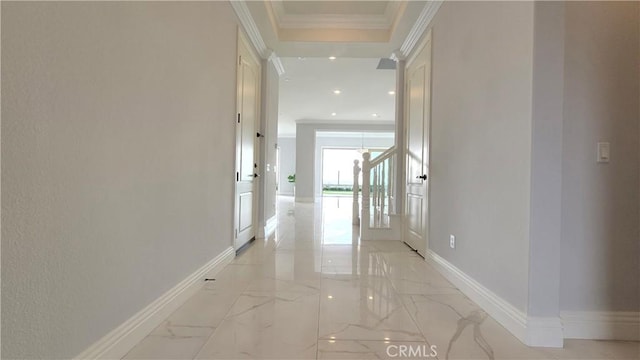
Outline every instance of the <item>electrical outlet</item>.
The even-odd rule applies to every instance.
[[[454,235],[450,235],[450,243],[449,241],[450,248],[455,249],[455,237]]]

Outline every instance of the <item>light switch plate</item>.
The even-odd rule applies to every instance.
[[[597,162],[600,163],[608,163],[610,160],[610,144],[607,142],[598,142],[597,145]]]

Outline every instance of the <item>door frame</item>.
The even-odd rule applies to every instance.
[[[236,66],[236,112],[233,120],[235,124],[234,157],[234,162],[235,166],[233,175],[234,181],[234,199],[233,234],[231,244],[235,251],[250,243],[252,240],[237,247],[236,242],[238,238],[239,230],[237,226],[239,222],[239,210],[240,206],[239,201],[237,173],[240,173],[240,165],[239,146],[241,146],[242,135],[238,120],[242,105],[241,98],[242,79],[241,64],[241,48],[244,47],[247,51],[252,61],[255,63],[257,71],[256,82],[256,109],[255,130],[259,131],[261,122],[262,96],[262,63],[255,51],[252,44],[238,25],[237,31]],[[259,221],[258,216],[259,198],[261,190],[261,186],[259,186],[260,178],[254,178],[253,185],[252,209],[254,240],[257,236],[258,226]],[[254,163],[261,167],[259,159],[260,153],[260,143],[256,137],[254,140]],[[255,173],[259,173],[258,169],[254,169]]]
[[[425,125],[429,127],[429,137],[427,144],[428,163],[430,164],[431,147],[431,125],[433,89],[432,85],[433,83],[433,52],[432,29],[428,29],[419,45],[415,48],[407,59],[404,71],[403,97],[403,132],[405,149],[402,149],[405,179],[402,184],[404,201],[402,232],[402,241],[406,243],[407,237],[407,230],[406,219],[407,213],[406,206],[408,205],[406,200],[408,193],[408,179],[407,175],[408,167],[408,152],[406,148],[409,144],[407,140],[409,131],[409,102],[410,98],[408,89],[409,73],[413,64],[416,60],[418,56],[428,44],[431,48],[429,54],[429,67],[427,70],[429,73],[429,82],[428,87],[429,91],[428,124]],[[431,191],[431,177],[430,169],[426,170],[428,176],[423,185],[426,186],[425,196],[427,197],[426,202],[426,215],[423,220],[425,225],[423,231],[422,237],[425,247],[425,254],[419,254],[425,256],[429,249],[429,236],[431,205],[430,207]]]

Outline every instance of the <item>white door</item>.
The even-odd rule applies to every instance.
[[[257,127],[259,116],[260,65],[251,52],[249,46],[243,36],[239,35],[238,54],[237,104],[236,149],[236,171],[235,230],[236,236],[234,245],[237,250],[255,237],[256,221],[258,178],[257,149]]]
[[[406,83],[406,137],[407,141],[406,158],[407,179],[406,188],[406,219],[404,233],[404,241],[421,255],[425,257],[428,241],[428,220],[429,148],[431,77],[431,47],[430,34],[428,34],[426,42],[413,58],[409,61],[405,75]]]

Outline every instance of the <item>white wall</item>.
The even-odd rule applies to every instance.
[[[261,185],[259,218],[262,222],[261,225],[264,229],[267,221],[276,215],[276,182],[277,182],[275,169],[276,163],[276,153],[278,126],[279,75],[273,63],[267,60],[262,60],[263,75],[262,82],[263,87],[262,92],[264,98],[262,104],[262,119],[259,132],[265,136],[259,139],[260,145],[260,164],[263,164],[259,170],[261,176],[260,181]]]
[[[232,236],[234,124],[235,96],[236,17],[228,3],[112,2],[2,2],[2,355],[7,358],[71,358],[231,245]]]
[[[433,22],[433,93],[431,159],[430,249],[518,309],[527,317],[528,341],[557,344],[562,342],[562,312],[570,312],[580,325],[569,324],[573,333],[578,326],[582,336],[625,338],[638,337],[631,314],[640,310],[640,224],[640,189],[640,5],[636,2],[544,2],[528,3],[484,2],[444,2]],[[596,142],[611,142],[611,163],[601,165],[596,162]],[[624,320],[608,323],[597,316],[619,311]],[[456,250],[448,247],[448,234],[456,234]]]
[[[533,68],[531,178],[531,200],[529,254],[529,294],[527,315],[531,317],[558,319],[560,300],[560,250],[561,246],[562,154],[564,67],[564,52],[565,2],[544,2],[535,2]],[[563,339],[556,334],[556,341]],[[555,324],[559,328],[559,320]]]
[[[639,80],[639,6],[637,2],[579,2],[566,4],[565,90],[563,146],[562,269],[561,309],[573,311],[640,311],[640,303],[638,275],[640,271],[639,196]],[[596,143],[602,141],[611,142],[611,162],[607,164],[596,164]]]
[[[284,195],[294,195],[294,183],[289,183],[287,177],[292,174],[295,174],[296,170],[296,139],[292,137],[278,138],[278,144],[280,151],[280,169],[278,170],[279,174],[279,194]]]
[[[533,27],[533,4],[520,2],[444,2],[433,21],[433,65],[431,143],[431,182],[429,248],[522,311],[526,311],[528,292],[528,254],[530,194]],[[456,235],[456,250],[449,248],[449,234]]]

